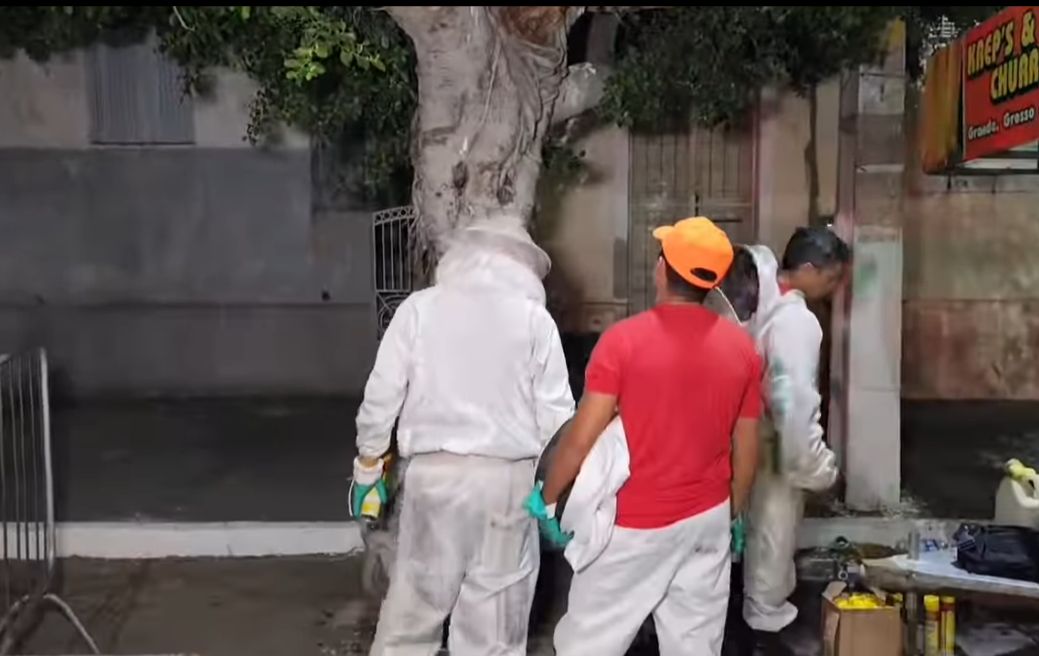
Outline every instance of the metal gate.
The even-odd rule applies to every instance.
[[[416,284],[417,244],[417,214],[412,206],[402,206],[379,211],[373,214],[372,247],[375,308],[378,336],[381,338],[397,307],[414,289]]]
[[[2,548],[2,568],[0,582],[4,614],[0,622],[0,654],[10,654],[35,626],[46,606],[53,606],[68,619],[95,654],[99,653],[93,640],[66,603],[53,592],[56,555],[53,479],[51,450],[47,360],[45,351],[41,349],[12,356],[0,355],[0,524]]]
[[[754,135],[751,129],[707,129],[691,127],[687,131],[665,134],[632,134],[630,140],[630,212],[628,249],[629,313],[639,312],[653,305],[655,292],[652,277],[653,267],[659,255],[659,246],[651,235],[652,228],[690,216],[708,216],[727,232],[733,241],[745,242],[754,239]]]

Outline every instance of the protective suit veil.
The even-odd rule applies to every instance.
[[[517,222],[485,223],[458,232],[438,264],[435,286],[410,295],[398,309],[385,334],[357,416],[358,450],[362,456],[379,457],[389,448],[391,431],[398,418],[398,450],[408,462],[401,491],[398,548],[371,655],[433,655],[440,647],[442,622],[450,615],[449,650],[454,655],[525,655],[528,618],[539,564],[537,528],[521,504],[533,484],[537,456],[574,409],[560,337],[544,305],[545,293],[541,282],[550,261]]]
[[[823,441],[817,374],[822,331],[817,319],[807,306],[803,295],[795,289],[782,294],[778,282],[778,266],[775,257],[766,246],[749,246],[749,251],[756,265],[759,285],[757,310],[746,324],[766,364],[766,380],[762,387],[768,413],[761,423],[762,439],[762,456],[749,507],[747,522],[747,543],[744,564],[745,589],[744,618],[753,630],[777,632],[796,620],[797,609],[787,601],[796,586],[795,555],[797,530],[803,515],[804,491],[821,491],[833,486],[838,474],[835,456]]]

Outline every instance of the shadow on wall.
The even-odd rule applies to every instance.
[[[592,352],[600,336],[600,333],[565,333],[561,335],[564,354],[566,358],[571,388],[575,399],[579,400],[583,392],[585,371]]]

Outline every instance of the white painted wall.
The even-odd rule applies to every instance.
[[[811,138],[809,101],[791,92],[769,88],[762,91],[759,121],[758,167],[758,240],[780,254],[790,236],[796,228],[807,224],[809,213],[809,177],[804,152]],[[833,80],[820,85],[816,92],[818,106],[815,141],[819,181],[818,207],[821,214],[834,214],[836,206],[838,123],[839,113],[839,80]]]
[[[73,149],[90,147],[90,119],[87,62],[83,51],[75,51],[54,57],[44,63],[34,62],[21,52],[11,60],[0,60],[0,148],[32,148]],[[206,95],[194,98],[195,146],[202,148],[252,148],[245,138],[250,114],[249,108],[258,86],[245,74],[225,69],[214,72],[212,87]],[[309,149],[309,137],[298,130],[285,128],[272,145],[279,149]]]
[[[222,148],[252,148],[246,138],[251,103],[258,86],[244,73],[221,69],[215,76],[212,90],[204,96],[194,98],[195,139],[197,147]],[[275,141],[274,147],[290,149],[309,149],[309,136],[295,129],[285,127]]]
[[[629,206],[629,136],[627,130],[614,127],[602,127],[574,143],[574,150],[583,151],[587,171],[579,182],[566,188],[556,201],[547,206],[553,210],[538,215],[538,237],[552,258],[554,270],[548,284],[550,293],[565,294],[569,298],[563,318],[564,329],[579,332],[599,332],[626,314],[627,249]]]
[[[86,69],[83,53],[77,52],[55,57],[43,65],[32,61],[21,52],[10,60],[0,60],[0,148],[45,148],[66,149],[88,147],[89,121]]]

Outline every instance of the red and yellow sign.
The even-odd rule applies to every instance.
[[[963,93],[963,160],[969,160],[1002,152],[1039,139],[1039,44],[1037,40],[1037,22],[1039,7],[1012,6],[969,31],[957,46],[962,47]]]

